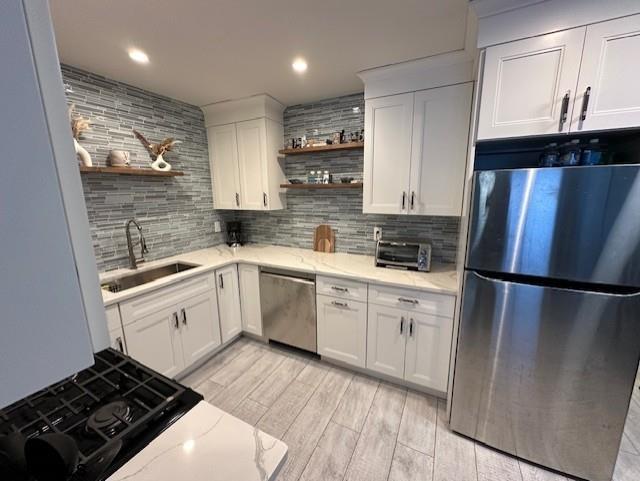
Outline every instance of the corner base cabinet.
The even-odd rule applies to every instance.
[[[174,286],[164,288],[121,303],[120,310],[128,354],[135,359],[168,377],[173,377],[218,347],[221,343],[220,326],[218,312],[215,278],[213,273],[184,281]]]
[[[242,332],[242,318],[240,297],[238,279],[238,268],[235,263],[226,267],[216,270],[218,301],[222,342],[225,343],[237,336]]]

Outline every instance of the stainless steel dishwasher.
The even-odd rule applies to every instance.
[[[267,339],[272,340],[313,352],[317,353],[316,307],[315,276],[308,274],[277,269],[262,268],[260,274],[260,291],[262,318],[264,333]]]

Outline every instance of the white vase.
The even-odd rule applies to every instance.
[[[162,155],[158,155],[155,160],[151,163],[151,168],[154,170],[158,171],[167,172],[171,170],[172,168],[170,164],[165,161],[164,160]]]
[[[82,163],[83,166],[89,167],[93,167],[92,159],[88,151],[78,143],[74,137],[74,145],[77,156]]]

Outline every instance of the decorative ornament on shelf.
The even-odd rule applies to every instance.
[[[90,129],[90,121],[78,115],[74,115],[75,104],[71,104],[68,109],[68,114],[72,132],[75,151],[77,156],[84,166],[89,167],[93,167],[92,159],[88,151],[84,147],[80,145],[78,141],[82,133]]]
[[[151,163],[151,169],[158,171],[167,172],[171,170],[172,166],[163,159],[163,155],[167,152],[171,151],[176,144],[181,142],[170,138],[165,138],[162,142],[154,144],[150,143],[141,133],[134,129],[133,131],[136,137],[151,154],[155,156],[155,160]]]

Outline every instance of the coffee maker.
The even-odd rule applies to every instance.
[[[227,244],[231,247],[240,247],[243,243],[241,223],[236,221],[227,222]]]

